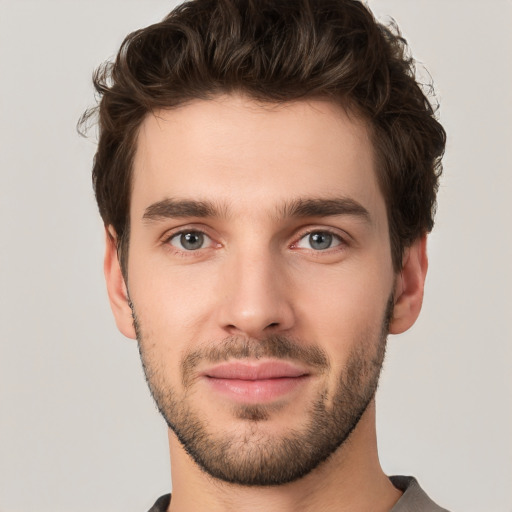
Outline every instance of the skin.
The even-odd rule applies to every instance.
[[[279,105],[260,104],[246,97],[228,95],[209,100],[197,100],[170,111],[160,111],[148,116],[141,126],[134,165],[130,216],[131,230],[126,284],[117,259],[114,230],[107,226],[105,272],[112,309],[120,332],[131,338],[136,337],[128,296],[133,304],[144,335],[145,350],[159,380],[175,390],[206,423],[215,435],[245,436],[250,432],[272,439],[306,424],[311,403],[323,391],[332,398],[340,373],[363,339],[366,354],[374,354],[381,338],[382,322],[390,296],[394,304],[388,332],[395,334],[405,331],[414,323],[420,311],[427,265],[425,236],[406,249],[400,274],[393,271],[385,203],[376,179],[373,150],[365,123],[336,104],[320,100],[300,101]],[[389,511],[400,496],[383,472],[378,461],[375,427],[375,405],[373,399],[349,438],[333,455],[300,480],[274,487],[249,487],[226,483],[205,474],[187,454],[173,432],[168,430],[174,486],[170,511],[224,510],[265,511],[327,510]],[[330,362],[328,371],[310,374],[303,384],[270,403],[268,419],[253,423],[234,414],[233,399],[215,391],[195,375],[186,394],[179,364],[186,354],[233,336],[257,342],[271,334],[285,335],[323,351]],[[353,214],[290,216],[282,205],[309,199],[344,199],[361,206],[368,215]],[[147,216],[149,207],[167,199],[211,202],[218,210],[215,216]],[[208,241],[198,250],[184,250],[176,233],[182,230],[205,232]],[[324,251],[312,248],[308,234],[312,231],[333,233],[335,243]]]

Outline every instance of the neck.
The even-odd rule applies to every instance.
[[[366,511],[385,512],[390,510],[402,494],[391,483],[382,470],[378,459],[375,426],[375,405],[372,401],[348,440],[327,460],[300,480],[279,486],[265,487],[248,487],[225,483],[211,477],[201,470],[184,450],[172,431],[169,432],[173,488],[170,512],[208,511],[236,511],[243,510],[249,512],[264,511],[268,512],[317,511]]]

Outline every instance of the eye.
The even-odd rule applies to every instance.
[[[301,238],[295,246],[299,248],[306,249],[312,249],[316,251],[323,251],[337,246],[341,244],[342,242],[341,238],[338,236],[326,231],[315,231],[307,234]]]
[[[197,231],[188,231],[184,232],[177,233],[171,237],[168,241],[171,245],[181,250],[190,251],[195,251],[206,247],[211,244],[212,240],[208,236],[201,232]]]

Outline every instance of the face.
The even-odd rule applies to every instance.
[[[394,277],[385,204],[376,179],[373,153],[365,123],[333,103],[321,101],[301,101],[278,106],[258,103],[243,97],[225,96],[150,115],[141,126],[134,165],[127,285],[144,368],[153,396],[166,421],[193,460],[214,477],[244,485],[277,485],[302,477],[340,447],[357,424],[376,391],[393,304]],[[125,324],[124,333],[132,335],[132,325]]]

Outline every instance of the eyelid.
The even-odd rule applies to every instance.
[[[351,237],[345,232],[339,232],[341,230],[330,227],[315,226],[306,228],[300,231],[299,235],[295,237],[295,241],[290,245],[290,248],[296,248],[303,249],[303,248],[298,247],[299,242],[308,236],[314,233],[325,233],[330,235],[336,238],[339,242],[338,244],[323,251],[320,251],[312,249],[311,250],[317,253],[326,252],[333,250],[339,249],[340,245],[345,247],[349,245],[349,240]],[[305,248],[303,250],[310,250]]]
[[[207,249],[212,246],[218,248],[223,247],[222,243],[217,241],[215,237],[210,232],[211,230],[204,226],[200,226],[192,224],[183,225],[167,230],[160,238],[160,243],[174,249],[178,252],[189,253],[197,252],[203,249]],[[352,237],[345,231],[338,228],[322,226],[311,226],[303,227],[295,237],[293,242],[287,247],[292,248],[296,248],[299,242],[305,237],[315,233],[328,233],[337,239],[339,243],[333,247],[320,251],[312,249],[310,251],[319,252],[327,252],[338,249],[338,251],[340,246],[346,247],[351,245]],[[210,240],[209,246],[193,251],[181,250],[177,247],[170,244],[171,239],[179,235],[193,232],[201,233]]]
[[[165,242],[179,234],[194,232],[198,232],[210,237],[209,230],[205,227],[192,223],[190,224],[184,224],[167,229],[164,232],[160,237],[160,241]]]
[[[207,249],[211,247],[220,247],[222,244],[216,241],[208,229],[203,226],[199,226],[191,224],[183,225],[167,230],[160,238],[160,243],[168,247],[172,247],[176,252],[189,253],[198,252],[204,249]],[[171,244],[172,239],[180,235],[186,234],[187,233],[200,233],[211,242],[207,246],[195,251],[188,251]]]
[[[212,239],[206,234],[202,232],[190,230],[186,230],[184,231],[175,233],[169,237],[167,244],[168,243],[174,247],[179,250],[183,250],[187,252],[195,252],[204,249],[208,248],[212,242]],[[207,245],[199,248],[195,250],[188,250],[185,248],[179,247],[179,245],[172,243],[176,240],[180,240],[182,236],[188,234],[197,234],[203,236],[203,242]]]

